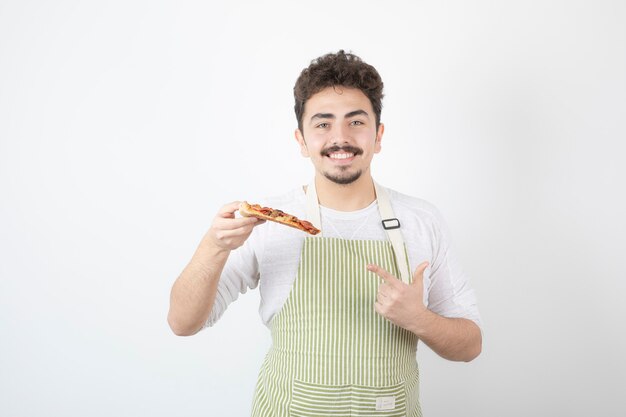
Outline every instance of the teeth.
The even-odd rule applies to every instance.
[[[345,159],[350,158],[354,156],[354,154],[350,153],[340,153],[342,154],[337,153],[335,154],[330,154],[329,157],[333,159]]]

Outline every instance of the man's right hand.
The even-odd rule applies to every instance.
[[[255,217],[236,217],[235,213],[239,208],[241,202],[236,201],[223,206],[215,217],[210,228],[206,234],[204,240],[208,240],[213,245],[225,251],[230,251],[242,246],[251,233],[254,227],[266,221]]]
[[[168,322],[176,335],[186,336],[195,334],[205,323],[211,311],[216,296],[217,288],[221,273],[231,250],[240,247],[250,235],[254,227],[265,222],[253,217],[236,218],[235,213],[239,209],[240,202],[233,202],[222,207],[219,211],[190,261],[173,285],[170,297],[170,309],[168,315]]]

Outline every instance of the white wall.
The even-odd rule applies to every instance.
[[[471,364],[449,363],[421,347],[422,401],[426,416],[623,416],[624,358],[626,213],[624,152],[626,137],[626,4],[622,1],[563,1],[273,2],[130,1],[66,2],[2,1],[0,13],[0,416],[242,416],[248,413],[257,371],[270,340],[257,314],[258,292],[245,294],[214,328],[191,338],[173,337],[165,323],[170,286],[189,258],[220,205],[232,200],[277,194],[308,181],[313,173],[308,161],[301,158],[293,138],[292,86],[299,72],[313,58],[344,47],[377,67],[386,83],[383,117],[387,127],[382,149],[373,166],[379,182],[435,203],[448,219],[459,254],[477,292],[485,326],[484,354]]]

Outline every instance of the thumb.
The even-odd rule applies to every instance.
[[[423,281],[423,274],[425,270],[429,265],[429,262],[425,261],[418,265],[414,272],[412,282],[413,285],[422,285]]]

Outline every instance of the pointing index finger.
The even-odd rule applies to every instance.
[[[380,277],[388,284],[392,285],[396,285],[399,281],[397,278],[384,269],[380,267],[377,265],[372,264],[368,264],[367,267],[368,270],[374,273]]]

